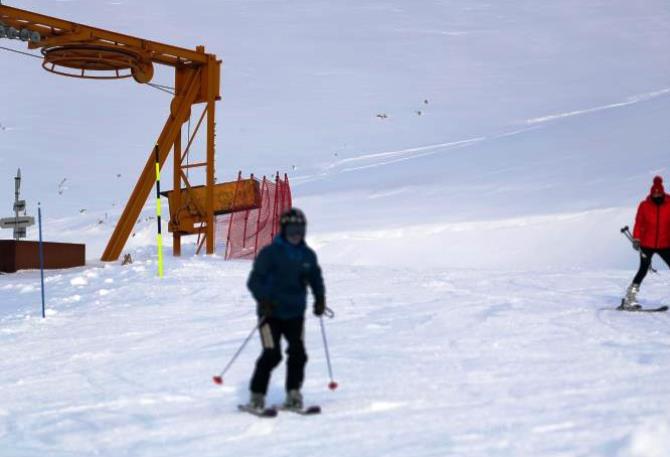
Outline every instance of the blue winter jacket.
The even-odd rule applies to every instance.
[[[273,305],[272,317],[282,319],[290,319],[304,317],[307,303],[307,285],[309,285],[316,299],[325,298],[325,289],[321,271],[315,252],[304,243],[294,246],[280,235],[275,237],[272,243],[262,249],[255,260],[248,280],[247,285],[257,303],[264,301],[270,301]],[[260,305],[256,309],[260,317]]]

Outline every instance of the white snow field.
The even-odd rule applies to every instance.
[[[297,199],[312,221],[312,233],[343,241],[330,247],[334,253],[349,245],[347,234],[374,231],[384,240],[384,259],[379,261],[377,245],[358,250],[356,262],[369,265],[412,263],[403,250],[409,241],[385,236],[385,229],[400,229],[414,243],[424,238],[425,229],[466,222],[504,224],[512,230],[481,233],[482,224],[466,225],[434,235],[422,248],[440,244],[443,255],[432,255],[431,263],[447,267],[535,268],[539,266],[631,268],[635,260],[617,229],[631,221],[635,206],[649,189],[653,175],[670,169],[670,132],[664,124],[670,112],[670,60],[667,53],[670,15],[666,0],[631,1],[569,0],[553,1],[411,0],[195,0],[188,2],[163,0],[63,1],[26,0],[6,4],[188,47],[203,44],[224,60],[217,128],[217,175],[220,181],[235,179],[238,170],[258,175],[289,171]],[[11,70],[2,80],[3,111],[0,115],[0,195],[12,196],[15,169],[22,167],[30,212],[41,200],[48,221],[67,219],[76,230],[86,221],[89,229],[70,238],[88,243],[90,258],[98,258],[167,117],[170,95],[130,81],[83,81],[43,72],[37,59],[0,51],[0,65]],[[154,82],[171,85],[174,77],[168,69],[158,67]],[[538,257],[519,254],[525,241],[543,246]],[[0,45],[25,50],[23,44],[3,39]],[[459,246],[467,244],[470,255],[459,255]],[[349,262],[350,258],[335,256],[331,260]]]
[[[3,298],[0,339],[2,401],[0,407],[0,447],[3,456],[181,456],[188,455],[351,456],[661,456],[669,453],[667,410],[670,406],[670,334],[666,315],[615,312],[618,286],[628,280],[625,271],[548,273],[337,266],[325,267],[335,319],[326,323],[338,391],[329,392],[327,369],[317,318],[307,320],[307,344],[310,357],[304,391],[308,400],[323,405],[323,415],[309,418],[283,413],[277,418],[264,420],[236,412],[235,405],[246,400],[248,380],[260,346],[255,338],[218,387],[211,381],[256,323],[244,283],[249,268],[246,262],[226,262],[219,258],[168,259],[169,278],[157,283],[153,260],[139,258],[132,266],[104,265],[48,274],[48,319],[39,319],[39,280],[36,271],[1,278],[0,292]],[[283,401],[283,368],[274,375],[269,401]],[[651,281],[645,297],[653,303],[667,295],[662,281]]]
[[[79,81],[43,72],[37,59],[0,50],[0,218],[11,215],[15,169],[21,167],[29,214],[42,202],[47,240],[87,243],[88,267],[46,273],[47,319],[40,319],[39,272],[0,275],[0,457],[307,456],[405,457],[480,456],[670,457],[670,315],[613,312],[638,262],[618,228],[632,224],[637,203],[647,194],[655,173],[670,179],[670,129],[670,11],[666,0],[558,0],[554,2],[522,0],[159,0],[2,0],[4,4],[187,47],[203,44],[224,60],[217,126],[217,178],[233,180],[239,169],[257,175],[289,172],[296,205],[305,209],[310,222],[308,238],[323,262],[329,304],[338,315],[326,323],[338,390],[331,392],[317,318],[308,317],[306,338],[310,359],[304,392],[308,401],[323,405],[323,415],[309,418],[286,414],[267,421],[236,412],[236,404],[246,400],[248,380],[260,346],[255,338],[218,387],[211,381],[255,325],[254,305],[244,284],[251,264],[195,255],[191,243],[180,260],[167,255],[165,279],[156,279],[154,207],[149,201],[126,248],[136,261],[129,266],[97,261],[167,115],[170,97],[130,81]],[[670,304],[670,272],[657,260],[658,275],[650,274],[640,295],[645,306]],[[274,375],[270,402],[282,401],[283,367]],[[158,67],[154,82],[172,85],[172,73]],[[0,46],[25,51],[23,44],[0,39]]]

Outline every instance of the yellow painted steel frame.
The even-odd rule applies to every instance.
[[[181,202],[182,184],[186,184],[186,193],[191,186],[184,171],[186,167],[206,166],[206,206],[200,216],[206,225],[199,233],[205,232],[207,254],[214,253],[215,116],[216,101],[220,100],[220,80],[221,62],[215,55],[206,53],[202,45],[193,50],[159,43],[59,19],[0,4],[0,20],[7,25],[39,32],[42,38],[39,42],[28,42],[31,49],[83,44],[131,51],[151,63],[175,67],[175,95],[170,106],[170,113],[156,143],[159,151],[159,161],[161,167],[174,147],[173,179],[176,204]],[[155,161],[153,150],[149,157],[102,256],[102,261],[112,261],[118,259],[149,196],[155,179]],[[187,150],[182,153],[182,126],[190,119],[192,105],[205,104],[203,115],[207,113],[206,144],[206,161],[196,165],[184,166],[183,164],[194,138],[189,138]],[[182,233],[174,232],[173,237],[173,255],[180,255]]]

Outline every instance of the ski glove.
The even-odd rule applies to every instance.
[[[317,297],[315,300],[313,310],[315,315],[317,316],[321,316],[325,313],[326,305],[325,301],[325,297]]]
[[[639,251],[641,243],[639,239],[633,239],[632,242],[634,250]]]

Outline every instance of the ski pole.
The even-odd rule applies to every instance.
[[[338,383],[334,381],[333,376],[332,367],[330,359],[329,351],[323,319],[323,316],[319,316],[321,330],[324,346],[328,369],[330,380],[328,387],[330,390],[334,390],[338,388]],[[324,314],[330,318],[334,317],[333,311],[328,308]]]
[[[220,375],[213,376],[213,382],[216,384],[223,385],[223,377],[225,374],[233,364],[237,358],[241,353],[248,343],[254,334],[260,327],[264,322],[266,318],[262,317],[250,333],[246,338],[240,347],[225,367],[219,374]]]
[[[634,243],[634,239],[631,233],[630,232],[629,226],[625,226],[620,230],[622,234],[624,234],[628,239],[631,243]],[[641,258],[643,259],[647,259],[647,256],[642,250],[638,249]],[[650,263],[650,267],[651,271],[657,274],[658,274],[658,272]]]
[[[631,233],[630,234],[629,226],[624,226],[624,227],[620,229],[621,233],[625,235],[628,240],[633,244],[634,243],[634,239]],[[647,258],[646,254],[640,250],[636,249],[640,252],[640,256],[645,259]]]

